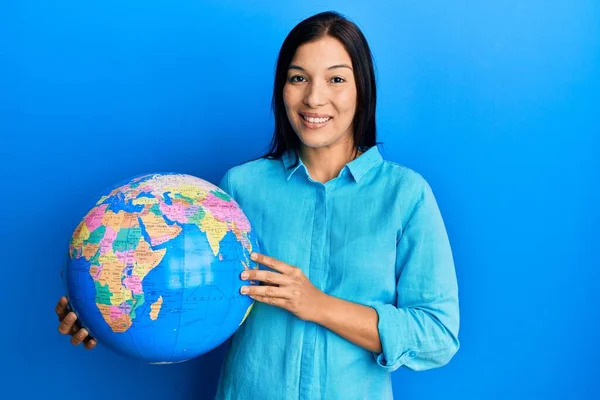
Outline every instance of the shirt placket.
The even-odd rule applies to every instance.
[[[313,185],[315,185],[315,208],[313,224],[313,230],[310,249],[310,263],[308,269],[308,277],[313,285],[321,291],[325,283],[326,254],[328,253],[326,248],[328,244],[327,235],[327,199],[330,188],[322,183],[313,181]],[[318,398],[318,394],[314,392],[315,388],[316,378],[313,373],[315,360],[317,332],[318,327],[315,323],[307,322],[304,326],[304,331],[302,347],[301,364],[299,387],[299,400]]]

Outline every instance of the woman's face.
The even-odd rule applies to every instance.
[[[288,69],[287,79],[283,91],[283,98],[287,115],[291,125],[305,147],[315,148],[330,147],[334,145],[344,143],[352,146],[352,137],[353,133],[352,124],[356,109],[357,93],[351,58],[341,43],[337,39],[327,36],[317,41],[306,43],[298,47]]]

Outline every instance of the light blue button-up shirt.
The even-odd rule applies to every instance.
[[[376,145],[347,164],[337,177],[324,184],[313,180],[301,160],[295,167],[296,155],[289,152],[278,160],[258,159],[229,169],[219,185],[241,205],[259,239],[260,252],[300,268],[316,287],[329,295],[374,308],[378,314],[378,329],[383,351],[377,354],[362,348],[322,326],[301,320],[286,310],[257,302],[246,320],[232,338],[222,369],[216,396],[217,400],[392,399],[391,372],[403,367],[418,371],[446,365],[458,350],[459,314],[458,287],[449,239],[432,189],[421,175],[407,167],[383,159]]]

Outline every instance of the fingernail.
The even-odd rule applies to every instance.
[[[68,312],[70,313],[66,316],[66,320],[67,318],[68,322],[70,322],[74,321],[76,318],[76,316],[74,312]]]
[[[250,257],[254,262],[257,258],[257,257],[256,253],[252,252],[254,253],[251,253]]]
[[[244,286],[240,288],[242,289],[240,290],[242,294],[247,294],[248,292],[248,288]]]
[[[247,274],[249,273],[245,271],[241,273],[241,279],[247,279],[249,274]]]

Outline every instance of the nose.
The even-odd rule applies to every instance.
[[[317,108],[326,104],[327,100],[327,89],[325,83],[310,82],[306,87],[304,102],[308,107],[313,108]]]

